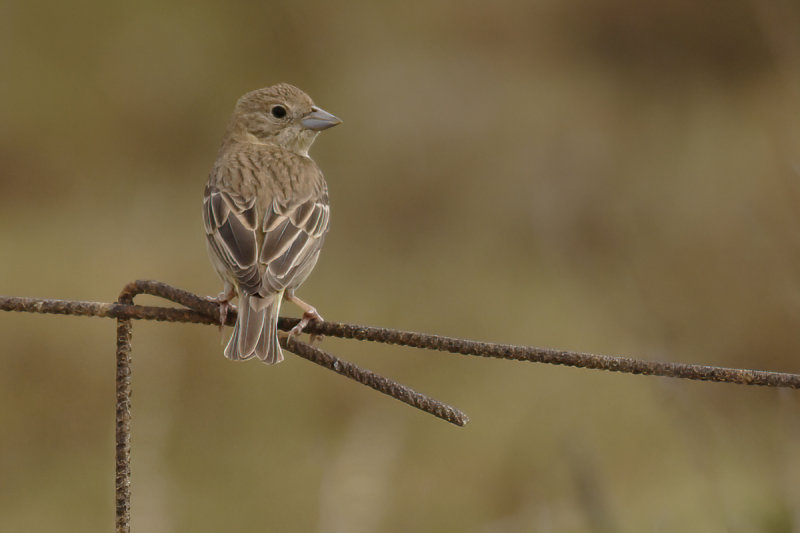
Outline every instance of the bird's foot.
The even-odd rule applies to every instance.
[[[207,301],[217,304],[219,307],[219,327],[221,333],[227,321],[228,313],[231,308],[236,309],[230,302],[233,296],[233,294],[229,291],[224,290],[214,297],[210,296],[205,297]]]
[[[289,332],[289,336],[298,336],[302,334],[306,326],[312,321],[324,321],[323,317],[313,307],[309,306],[307,310],[305,310],[301,319]],[[316,341],[320,340],[324,337],[321,335],[312,334],[310,339],[312,343]]]
[[[303,311],[303,315],[300,321],[290,330],[289,335],[292,336],[299,336],[307,325],[312,321],[324,321],[323,317],[318,312],[315,308],[295,295],[293,290],[289,289],[284,294],[284,298],[298,306]],[[323,339],[323,335],[314,334],[310,334],[310,341],[313,343]]]

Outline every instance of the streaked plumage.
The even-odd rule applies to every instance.
[[[218,299],[225,303],[237,292],[239,296],[238,318],[225,352],[226,357],[237,361],[257,357],[270,365],[283,359],[278,343],[276,325],[282,298],[292,299],[304,309],[304,321],[320,317],[314,309],[295,297],[293,292],[308,276],[316,263],[328,229],[329,213],[327,185],[319,168],[308,156],[308,150],[319,131],[340,123],[339,119],[316,107],[305,93],[286,83],[246,93],[238,101],[205,189],[203,215],[210,257],[225,286]]]

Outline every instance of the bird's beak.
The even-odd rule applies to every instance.
[[[301,119],[302,126],[313,131],[321,131],[337,125],[342,122],[340,119],[318,107],[312,107],[312,111]]]

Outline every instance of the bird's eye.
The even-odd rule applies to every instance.
[[[273,107],[272,106],[271,113],[275,118],[282,118],[286,116],[287,112],[286,108],[280,105],[277,105]]]

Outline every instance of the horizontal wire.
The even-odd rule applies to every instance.
[[[343,338],[384,343],[467,355],[552,364],[625,373],[738,384],[799,389],[800,375],[796,374],[685,363],[651,361],[620,356],[613,356],[536,347],[482,342],[394,329],[342,323],[313,321],[303,330],[308,333]],[[141,280],[133,283],[141,292],[158,295],[190,308],[184,309],[92,302],[0,296],[0,310],[138,319],[209,324],[219,324],[219,307],[217,303],[157,281]],[[280,318],[278,325],[281,330],[290,330],[299,320],[294,318]],[[236,316],[235,308],[230,308],[225,324],[234,324]]]
[[[0,310],[65,315],[91,316],[122,319],[122,327],[127,327],[130,336],[128,321],[132,319],[219,325],[219,305],[209,300],[159,282],[147,280],[140,280],[127,285],[123,290],[120,300],[127,303],[112,303],[0,296]],[[458,409],[414,390],[409,387],[305,343],[292,339],[280,338],[281,345],[292,353],[401,401],[416,408],[459,426],[465,426],[470,417]],[[194,309],[132,305],[132,298],[139,294],[148,294],[161,297],[182,305],[190,306]],[[296,319],[281,319],[283,330],[291,329],[297,321]],[[231,308],[225,323],[232,325],[236,318],[236,310]]]

